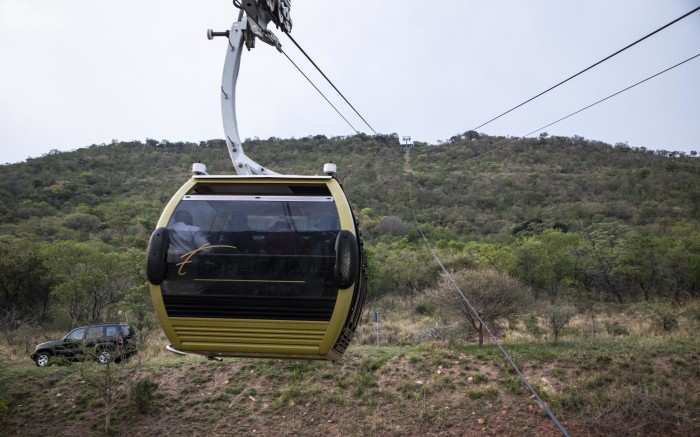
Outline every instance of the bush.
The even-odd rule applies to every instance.
[[[630,335],[626,327],[618,321],[610,322],[606,320],[604,324],[607,333],[612,336],[623,336]]]
[[[572,306],[556,306],[552,305],[545,310],[545,316],[549,326],[554,336],[554,342],[558,341],[559,336],[566,325],[568,325],[571,319],[576,313],[576,308]]]
[[[514,278],[502,271],[494,269],[462,269],[449,274],[442,274],[436,286],[426,294],[437,305],[441,314],[448,322],[455,321],[471,328],[478,333],[479,345],[483,345],[484,332],[483,325],[494,326],[498,321],[507,320],[520,314],[531,304],[532,297],[528,288]],[[460,296],[455,292],[455,288],[460,289]],[[472,313],[476,310],[477,314]]]
[[[3,422],[5,417],[9,411],[9,407],[8,402],[4,397],[0,396],[0,423],[2,423]]]
[[[677,329],[679,325],[678,318],[677,314],[670,310],[663,310],[657,311],[653,319],[657,325],[665,331],[669,332],[673,331]]]
[[[423,315],[434,317],[438,314],[438,309],[435,303],[431,302],[424,302],[416,305],[415,309],[416,313]]]
[[[543,329],[539,325],[539,320],[537,316],[533,315],[529,315],[524,318],[524,322],[527,332],[533,336],[533,337],[538,338],[543,334]]]
[[[664,302],[644,302],[636,305],[636,311],[648,318],[656,328],[668,332],[674,331],[679,327],[678,314],[674,308],[671,305]]]
[[[687,304],[683,312],[683,314],[688,320],[696,322],[700,322],[700,301],[696,300]]]
[[[139,413],[145,414],[151,412],[153,409],[153,401],[155,392],[158,387],[158,384],[154,382],[149,378],[142,378],[131,385],[131,401]]]

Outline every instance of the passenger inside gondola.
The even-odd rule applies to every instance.
[[[193,225],[193,219],[191,213],[187,210],[179,210],[174,215],[173,224],[169,227],[170,253],[176,255],[181,255],[203,247],[209,245],[209,241],[199,227]]]

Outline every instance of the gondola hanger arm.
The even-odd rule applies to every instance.
[[[242,10],[228,32],[214,32],[210,29],[207,33],[208,38],[212,39],[217,36],[227,36],[228,44],[221,84],[221,99],[222,115],[227,147],[228,151],[236,172],[240,175],[276,175],[277,173],[262,166],[254,161],[245,154],[238,130],[236,111],[236,87],[241,60],[242,50],[244,44],[249,50],[254,48],[256,38],[275,47],[281,51],[281,45],[275,35],[266,27],[271,21],[279,28],[286,32],[291,31],[292,22],[289,16],[290,0],[241,0],[233,3]]]

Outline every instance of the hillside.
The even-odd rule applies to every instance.
[[[395,136],[361,136],[329,138],[323,136],[289,139],[248,140],[244,146],[249,155],[279,172],[297,174],[319,174],[325,161],[338,163],[339,175],[357,211],[370,207],[379,216],[398,216],[408,223],[412,218],[409,203],[409,184],[412,188],[419,218],[427,224],[448,227],[457,239],[507,241],[514,228],[527,221],[540,220],[551,225],[557,221],[571,228],[604,221],[619,221],[640,227],[676,221],[697,221],[700,213],[700,160],[667,152],[655,153],[575,138],[510,139],[473,134],[455,137],[438,147],[421,143],[403,150]],[[222,140],[193,143],[147,142],[119,142],[62,153],[56,152],[21,163],[2,166],[4,176],[0,184],[0,233],[43,240],[60,221],[70,229],[79,230],[82,238],[94,236],[116,246],[143,245],[164,203],[188,176],[192,162],[206,162],[211,174],[233,172]],[[404,167],[410,161],[410,179]],[[112,229],[111,235],[102,235],[105,228]],[[55,235],[59,239],[76,236],[70,235]]]
[[[456,232],[477,239],[511,232],[516,225],[526,221],[541,220],[550,225],[559,222],[570,228],[581,228],[597,222],[618,221],[640,227],[659,224],[668,219],[696,221],[699,213],[700,189],[697,184],[700,162],[693,158],[660,156],[621,145],[615,147],[581,138],[559,137],[515,140],[503,138],[480,137],[472,140],[464,138],[442,146],[415,151],[412,167],[417,173],[417,198],[430,199],[435,204],[420,205],[423,214],[428,207],[434,211],[426,218],[454,228]]]
[[[179,360],[165,354],[144,274],[146,244],[163,206],[187,178],[192,162],[206,162],[211,174],[232,172],[223,140],[183,143],[153,140],[96,145],[4,166],[0,189],[0,418],[9,435],[43,434],[48,427],[68,435],[101,430],[105,400],[93,386],[105,369],[89,364],[36,369],[27,358],[32,346],[79,324],[109,320],[133,323],[143,341],[137,360],[109,368],[116,379],[112,435],[228,435],[258,433],[262,435],[407,435],[520,434],[557,435],[557,431],[514,377],[492,345],[476,347],[477,329],[431,255],[436,253],[470,299],[487,304],[490,296],[514,295],[510,304],[490,313],[480,310],[572,434],[597,435],[697,434],[700,385],[697,327],[700,320],[700,161],[694,156],[609,145],[576,137],[503,138],[468,132],[437,145],[419,143],[403,148],[395,135],[246,140],[245,151],[257,161],[283,173],[318,174],[327,161],[334,161],[363,231],[370,275],[368,303],[356,338],[340,364],[266,360],[227,360],[221,363],[194,358]],[[379,308],[388,322],[382,327],[382,348],[374,348],[370,309]],[[142,380],[144,393],[130,392]],[[150,393],[145,407],[135,400]]]
[[[504,271],[554,302],[561,296],[578,300],[626,302],[659,298],[677,301],[700,295],[700,159],[673,152],[654,152],[621,144],[613,146],[577,137],[504,138],[483,135],[470,131],[437,145],[418,143],[408,148],[400,146],[397,135],[336,137],[312,136],[299,139],[249,139],[244,144],[249,155],[282,173],[317,174],[329,160],[338,164],[339,175],[361,224],[369,256],[371,301],[391,292],[413,296],[434,284],[439,272],[424,245],[420,231],[435,245],[449,269],[493,267]],[[143,287],[143,251],[164,204],[188,177],[192,162],[205,162],[211,174],[232,172],[223,140],[180,143],[150,140],[143,142],[115,142],[63,153],[55,152],[19,164],[4,165],[0,189],[0,283],[6,284],[0,306],[18,311],[23,318],[39,318],[63,328],[67,323],[60,302],[78,291],[67,284],[80,282],[80,278],[67,278],[57,257],[80,253],[71,263],[91,265],[113,284],[118,280],[125,286],[112,291],[104,311],[71,315],[73,320],[99,320],[111,314],[128,294],[130,305],[147,306],[147,293]],[[108,265],[122,262],[124,275],[118,279]],[[63,283],[63,297],[54,290]]]

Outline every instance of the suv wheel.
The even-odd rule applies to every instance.
[[[50,365],[50,361],[51,355],[49,352],[40,352],[36,354],[35,362],[38,367],[45,367],[49,365]]]
[[[110,353],[106,350],[102,350],[98,352],[97,358],[97,362],[100,364],[106,364],[109,362],[110,358]]]

